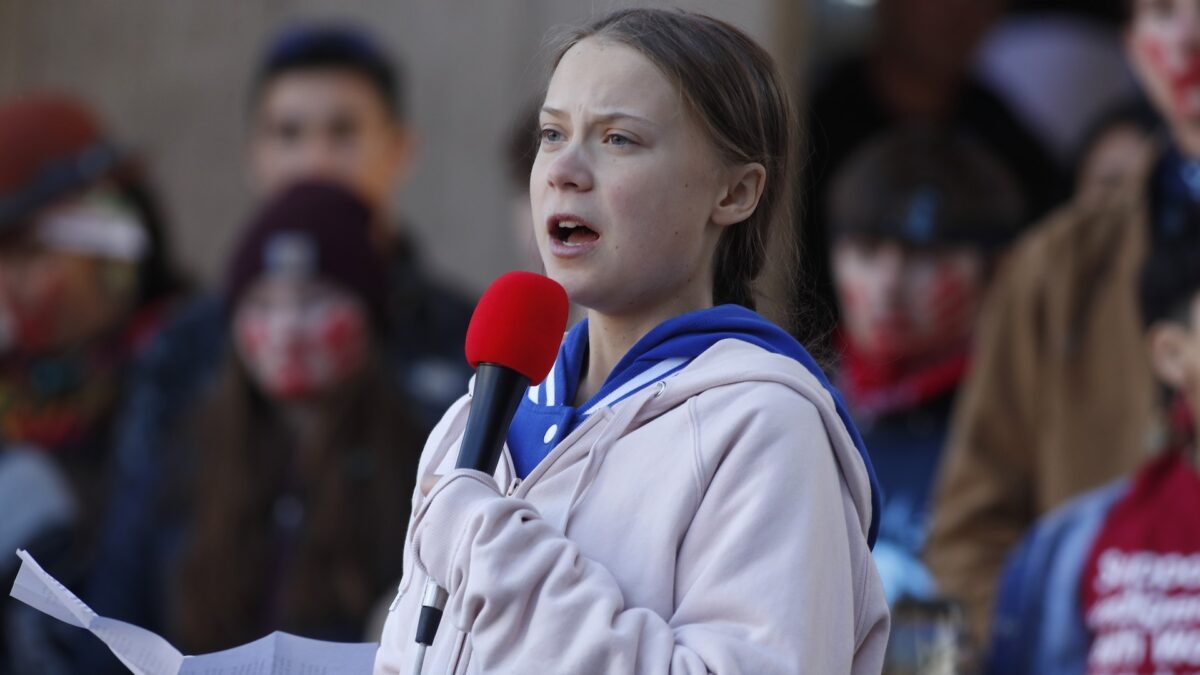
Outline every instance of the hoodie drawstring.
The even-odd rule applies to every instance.
[[[597,476],[611,446],[624,435],[627,430],[634,422],[648,402],[660,396],[665,388],[665,382],[660,381],[653,395],[640,397],[636,400],[626,400],[617,413],[589,449],[584,466],[575,484],[560,524],[559,531],[565,534],[571,517],[582,498]],[[595,414],[602,414],[601,409]]]

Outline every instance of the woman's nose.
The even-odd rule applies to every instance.
[[[874,261],[877,277],[882,293],[886,296],[890,297],[895,295],[899,289],[906,270],[907,257],[902,247],[896,243],[888,242],[881,246]]]
[[[584,150],[573,143],[564,148],[554,155],[547,170],[547,181],[550,186],[560,190],[588,191],[592,188],[592,173]]]

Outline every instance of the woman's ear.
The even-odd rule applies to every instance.
[[[1173,322],[1162,321],[1151,325],[1147,332],[1147,341],[1151,363],[1157,377],[1165,384],[1175,391],[1181,391],[1188,387],[1190,378],[1196,367],[1194,361],[1196,357],[1191,346],[1190,336],[1186,328]]]
[[[766,171],[762,164],[756,162],[740,165],[731,169],[725,186],[725,190],[715,208],[712,217],[713,222],[722,227],[742,222],[752,215],[761,197],[765,185]]]

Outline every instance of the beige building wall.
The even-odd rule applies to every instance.
[[[142,152],[150,165],[171,218],[176,256],[185,267],[206,282],[216,280],[236,230],[253,206],[243,164],[245,89],[263,42],[282,25],[300,18],[329,17],[365,23],[406,65],[413,121],[421,138],[421,157],[411,182],[396,199],[437,273],[467,291],[480,291],[492,278],[518,264],[518,251],[510,233],[511,191],[502,155],[504,137],[517,111],[544,83],[545,40],[550,28],[630,3],[611,0],[361,0],[354,2],[315,0],[0,0],[0,99],[27,88],[57,88],[78,92],[96,105],[118,138]],[[799,73],[802,0],[683,0],[666,4],[704,11],[738,24],[769,47],[791,73]]]

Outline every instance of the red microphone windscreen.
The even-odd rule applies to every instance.
[[[556,282],[544,276],[527,272],[515,271],[500,276],[485,292],[474,310],[466,336],[466,358],[474,369],[481,363],[490,363],[506,367],[527,377],[533,385],[543,381],[553,365],[566,327],[569,305],[565,290]]]

